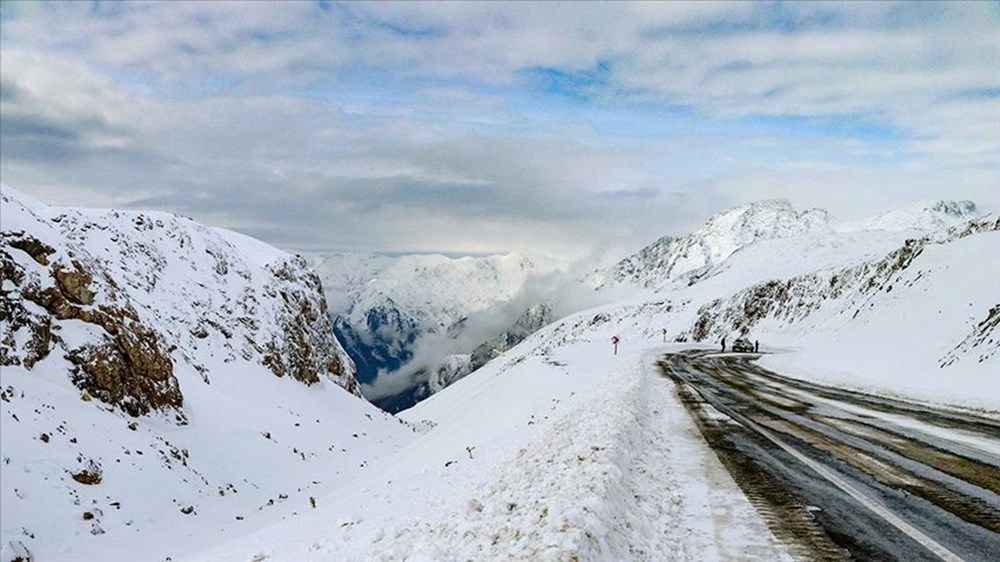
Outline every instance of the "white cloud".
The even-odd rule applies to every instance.
[[[1000,48],[998,11],[994,4],[640,3],[346,3],[325,11],[309,3],[131,3],[103,5],[95,16],[90,4],[3,3],[3,181],[62,203],[160,206],[291,246],[403,250],[493,251],[515,249],[586,254],[592,246],[636,247],[662,233],[689,227],[717,208],[753,197],[787,196],[861,214],[894,200],[963,193],[995,201],[1000,151]],[[532,68],[564,72],[572,94],[574,73],[595,74],[598,64],[607,64],[586,100],[574,102],[533,82]]]

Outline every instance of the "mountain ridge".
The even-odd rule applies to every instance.
[[[648,288],[661,284],[669,279],[697,269],[719,263],[741,247],[759,240],[786,237],[829,228],[829,215],[825,210],[811,209],[800,212],[796,211],[787,200],[775,199],[744,204],[712,215],[699,227],[687,235],[662,237],[634,254],[624,258],[607,269],[593,271],[584,280],[598,290],[609,284],[630,285]]]
[[[607,268],[594,270],[584,278],[584,282],[599,290],[609,285],[621,285],[652,289],[680,276],[693,275],[719,264],[742,248],[761,242],[831,232],[885,231],[890,232],[923,231],[928,232],[950,227],[979,216],[975,202],[938,200],[920,202],[882,213],[861,221],[842,223],[834,222],[827,211],[814,208],[799,212],[785,199],[774,199],[745,204],[714,214],[689,234],[677,236],[664,236]]]

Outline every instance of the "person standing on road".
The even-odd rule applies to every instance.
[[[755,340],[754,345],[754,352],[757,353],[759,349],[759,341],[757,340]]]
[[[721,351],[724,352],[725,352],[726,346],[726,340],[724,336],[721,340]]]

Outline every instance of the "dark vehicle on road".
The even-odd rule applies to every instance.
[[[733,344],[732,349],[733,352],[754,352],[754,347],[753,343],[748,340],[744,338],[737,338]]]

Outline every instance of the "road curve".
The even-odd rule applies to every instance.
[[[781,376],[755,365],[755,354],[718,354],[699,350],[666,355],[660,363],[663,374],[675,382],[680,398],[694,418],[702,434],[775,533],[800,558],[810,560],[956,560],[977,561],[1000,560],[1000,420],[982,416],[822,386]]]

